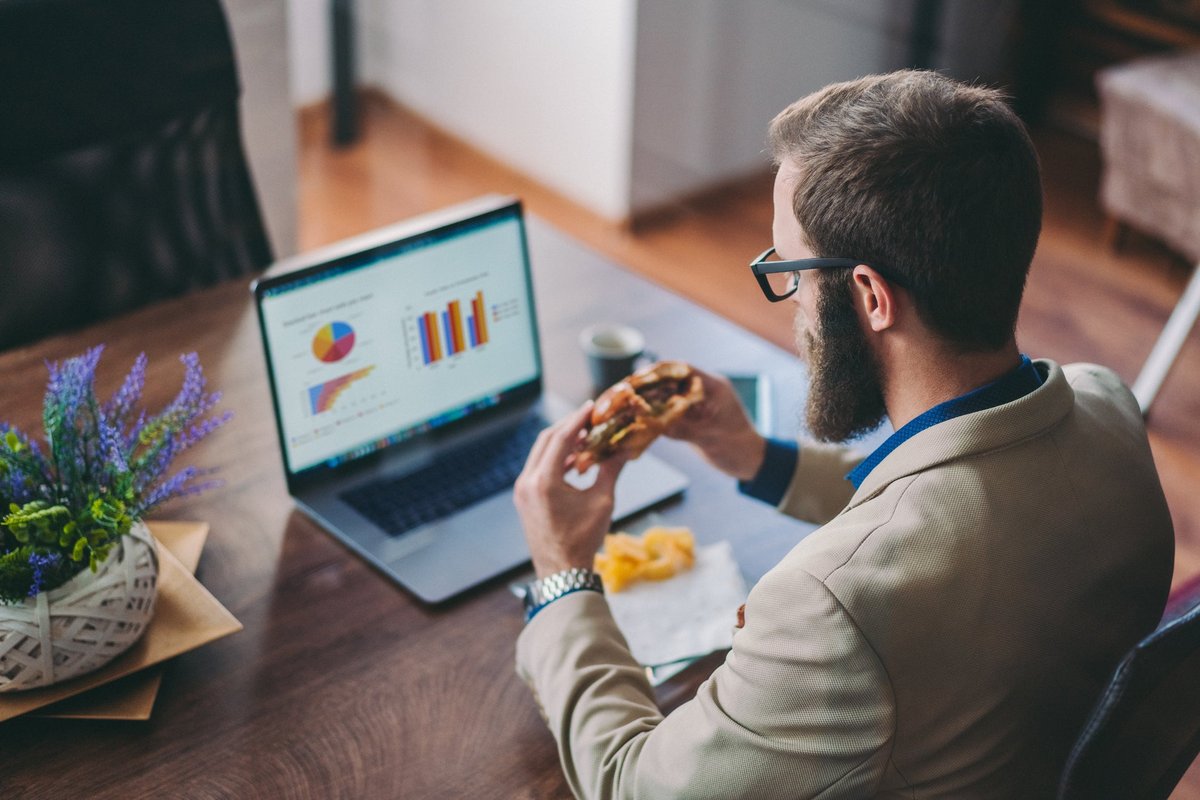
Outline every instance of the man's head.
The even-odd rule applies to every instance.
[[[776,182],[775,244],[780,257],[790,259],[817,256],[851,258],[898,276],[908,288],[890,285],[915,310],[917,319],[943,352],[963,354],[995,352],[1011,344],[1024,285],[1041,226],[1041,187],[1037,157],[1024,126],[995,90],[968,86],[931,72],[903,71],[829,86],[792,104],[770,123],[770,144],[779,169]],[[851,269],[807,273],[797,298],[814,319],[798,319],[798,335],[810,361],[813,382],[807,414],[809,427],[820,439],[838,440],[875,427],[885,415],[879,355],[865,331],[853,298]]]

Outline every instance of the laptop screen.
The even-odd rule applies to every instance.
[[[520,205],[513,205],[259,283],[256,292],[286,466],[289,474],[336,466],[501,403],[509,393],[539,380],[540,366],[528,262]]]

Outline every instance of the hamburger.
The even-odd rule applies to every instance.
[[[592,411],[589,430],[576,451],[574,466],[581,473],[620,450],[635,459],[665,430],[704,397],[701,378],[688,364],[678,361],[662,361],[644,368],[607,389],[597,399]]]

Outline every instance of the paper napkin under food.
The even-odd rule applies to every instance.
[[[663,581],[643,581],[606,596],[614,617],[638,662],[647,666],[661,665],[731,647],[738,609],[746,600],[747,589],[729,542],[724,542],[696,548],[694,568]]]

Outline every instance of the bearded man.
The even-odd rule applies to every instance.
[[[1095,365],[1059,365],[1022,356],[1014,337],[1019,304],[1040,228],[1041,192],[1037,158],[1025,128],[997,93],[924,72],[906,71],[830,86],[791,105],[770,124],[775,161],[773,247],[750,265],[767,299],[796,302],[798,346],[810,364],[806,424],[815,438],[838,443],[889,418],[896,431],[866,459],[841,445],[764,441],[748,421],[727,381],[704,374],[706,399],[672,430],[753,495],[796,517],[822,524],[753,587],[727,660],[689,701],[664,718],[587,571],[608,527],[620,457],[602,463],[595,486],[581,491],[562,482],[567,462],[588,416],[587,406],[542,435],[515,490],[536,572],[554,600],[532,608],[517,648],[517,665],[550,722],[570,785],[579,798],[1051,798],[1074,739],[1117,662],[1160,618],[1172,575],[1173,531],[1137,404],[1113,372]]]

